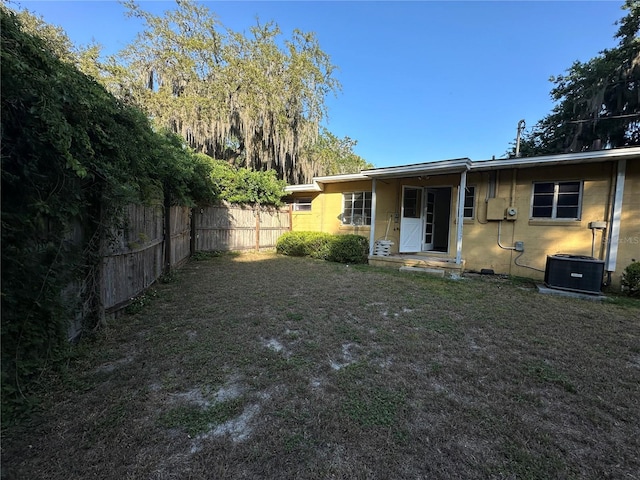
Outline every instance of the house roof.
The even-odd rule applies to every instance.
[[[300,192],[316,192],[323,191],[323,184],[376,179],[407,177],[426,175],[439,175],[469,171],[483,171],[518,168],[516,169],[544,166],[580,164],[636,158],[640,158],[640,147],[627,147],[623,148],[531,157],[523,157],[474,161],[467,158],[462,158],[405,165],[364,170],[359,174],[338,175],[321,177],[314,177],[312,184],[286,186],[285,191],[289,193]]]
[[[572,153],[551,155],[532,157],[522,157],[497,160],[489,160],[472,162],[471,170],[482,171],[506,168],[527,168],[541,166],[580,164],[607,161],[613,161],[623,159],[640,157],[640,147],[629,147],[625,148],[611,149]]]
[[[435,175],[461,172],[469,169],[472,162],[469,158],[461,158],[449,160],[439,161],[400,166],[371,169],[362,171],[362,174],[370,178],[394,178],[410,176],[415,176],[424,174]]]
[[[288,186],[284,189],[287,193],[304,192],[318,192],[323,190],[323,184],[369,180],[369,178],[361,173],[358,174],[346,174],[329,176],[317,177],[312,178],[314,183]]]

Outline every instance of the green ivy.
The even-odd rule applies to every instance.
[[[254,172],[238,169],[193,152],[178,135],[155,130],[146,114],[110,94],[105,88],[50,51],[48,44],[39,38],[24,32],[16,15],[0,4],[1,63],[2,67],[1,99],[2,251],[2,328],[2,406],[4,414],[12,414],[31,402],[30,392],[40,373],[65,359],[69,348],[67,338],[70,320],[83,311],[87,330],[91,330],[100,323],[99,269],[102,245],[123,222],[122,215],[126,204],[152,202],[164,197],[166,203],[191,206],[209,204],[219,201],[279,205],[284,193],[284,184],[271,172]]]
[[[15,15],[1,6],[0,17],[2,80],[1,88],[2,240],[2,412],[10,414],[30,402],[30,390],[42,371],[63,360],[68,352],[67,334],[70,320],[88,306],[87,328],[97,325],[99,298],[97,279],[101,241],[117,223],[123,205],[132,202],[144,202],[162,195],[162,186],[169,186],[168,193],[179,201],[213,200],[215,194],[200,178],[204,173],[199,163],[189,161],[194,157],[175,137],[155,132],[144,113],[117,100],[101,86],[69,64],[61,62],[39,38],[24,33]],[[78,285],[84,285],[84,294],[76,295]]]
[[[91,101],[97,102],[100,90],[51,55],[40,40],[22,33],[14,16],[1,10],[2,107],[1,111],[2,147],[2,393],[3,419],[22,405],[29,404],[29,387],[40,371],[65,357],[68,321],[78,306],[79,299],[65,298],[65,287],[82,278],[87,271],[82,256],[84,245],[77,245],[70,240],[73,229],[84,230],[91,239],[90,230],[96,226],[82,220],[83,216],[98,209],[96,201],[104,191],[100,181],[100,173],[91,164],[96,154],[90,138],[99,136]]]

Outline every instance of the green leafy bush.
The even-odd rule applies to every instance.
[[[367,262],[369,249],[369,244],[368,239],[363,236],[352,234],[346,235],[336,235],[332,237],[330,244],[328,255],[326,259],[330,261],[342,263],[351,263],[358,264]]]
[[[365,237],[357,235],[335,235],[319,232],[288,232],[279,237],[276,247],[277,252],[285,255],[294,256],[308,256],[315,258],[341,263],[366,263],[369,249],[368,241]]]
[[[286,182],[278,179],[274,170],[264,171],[254,171],[244,168],[238,168],[224,161],[210,159],[210,179],[217,197],[230,203],[280,206],[285,193]],[[197,154],[201,158],[206,155]]]
[[[633,297],[640,297],[640,262],[634,262],[626,267],[622,275],[621,283],[624,288],[626,294]]]
[[[311,256],[315,258],[323,258],[323,252],[326,253],[331,236],[330,234],[319,232],[287,232],[280,237],[277,242],[276,247],[277,252],[289,256]]]

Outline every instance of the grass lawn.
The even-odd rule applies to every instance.
[[[30,420],[2,431],[2,479],[430,479],[471,478],[520,479],[581,478],[640,478],[640,301],[594,302],[537,294],[532,283],[495,277],[466,278],[456,281],[363,266],[351,266],[264,253],[196,260],[178,271],[174,282],[157,286],[137,313],[121,316],[96,338],[83,343],[63,376],[43,379],[41,407]]]

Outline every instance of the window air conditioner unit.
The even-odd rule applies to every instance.
[[[595,294],[599,294],[601,291],[602,280],[604,272],[604,261],[592,257],[566,254],[547,255],[547,258],[544,280],[545,285],[552,288],[584,293]]]

